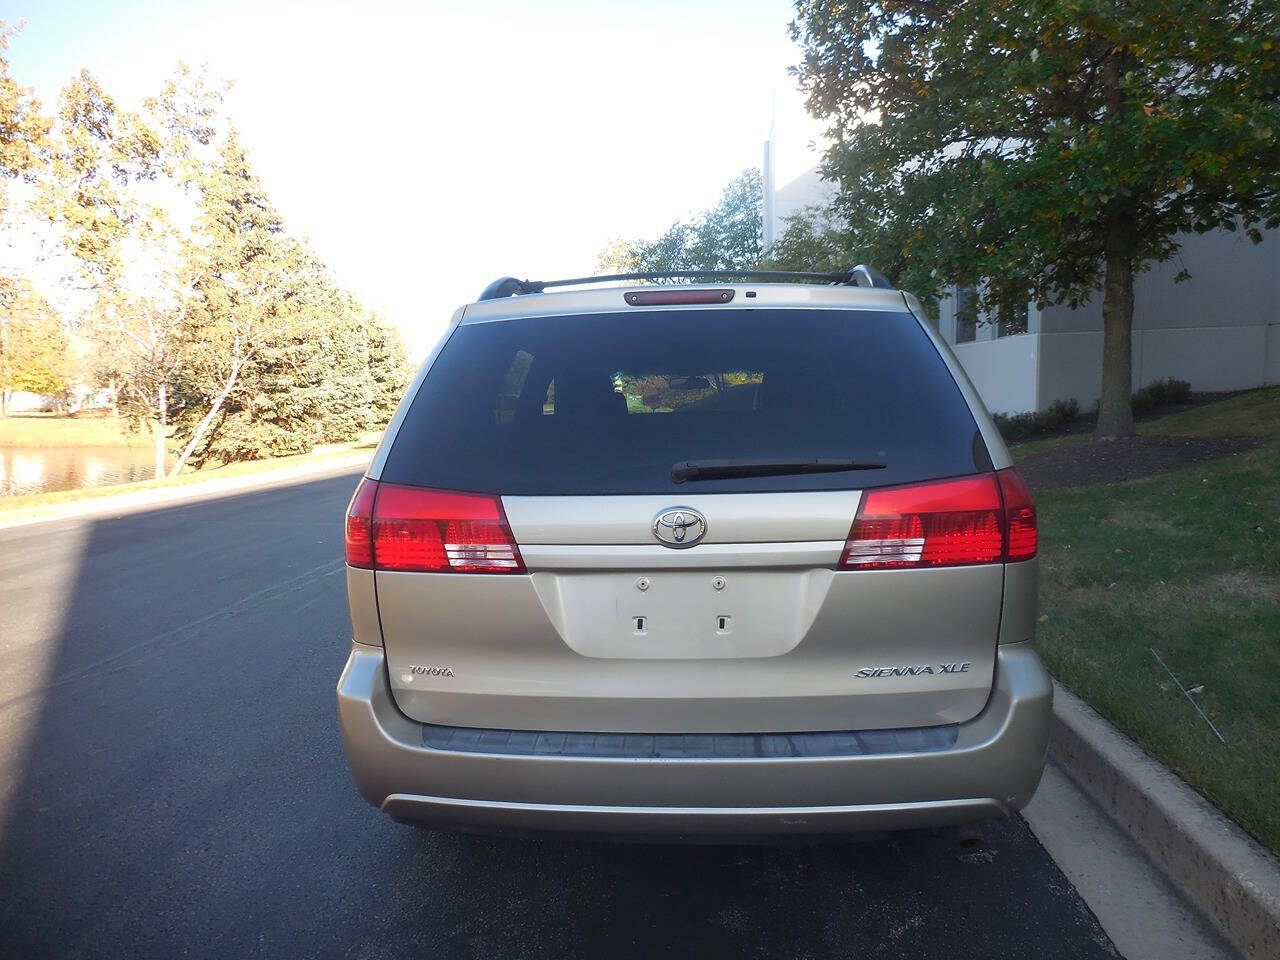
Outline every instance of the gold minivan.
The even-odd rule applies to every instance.
[[[862,269],[809,282],[646,284],[543,293],[551,285],[504,279],[459,312],[409,389],[351,502],[346,519],[347,582],[354,642],[336,691],[345,755],[362,796],[397,820],[464,828],[701,838],[845,833],[954,824],[1006,816],[1029,801],[1042,775],[1051,713],[1052,685],[1033,647],[1037,579],[1035,506],[981,400],[915,300]]]

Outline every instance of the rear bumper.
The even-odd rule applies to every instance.
[[[999,647],[994,690],[983,712],[960,726],[953,746],[943,750],[858,755],[725,758],[614,757],[495,753],[434,749],[424,744],[424,726],[403,716],[392,699],[381,648],[356,643],[338,684],[338,706],[344,749],[354,780],[365,799],[397,819],[471,828],[669,836],[833,834],[949,825],[1006,816],[1029,801],[1040,780],[1048,741],[1052,693],[1049,677],[1029,642]]]

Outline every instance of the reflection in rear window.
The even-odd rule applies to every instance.
[[[391,482],[513,495],[560,495],[739,492],[854,488],[972,473],[976,425],[952,377],[915,319],[905,312],[725,309],[531,318],[460,326],[444,347],[412,403],[384,466],[383,478]],[[883,461],[887,468],[871,473],[835,473],[672,482],[669,471],[677,462],[707,459],[799,459],[816,457]]]
[[[678,374],[617,370],[611,376],[614,392],[622,396],[627,414],[664,414],[680,412],[706,412],[714,410],[753,409],[757,401],[759,387],[763,381],[763,371],[732,371],[716,373]],[[554,379],[549,386],[543,410],[544,415],[555,415],[555,383]]]

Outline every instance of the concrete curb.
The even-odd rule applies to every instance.
[[[15,509],[13,517],[0,513],[0,529],[10,528],[82,517],[89,517],[243,491],[340,473],[369,464],[372,452],[360,452],[347,457],[334,457],[313,463],[304,463],[234,477],[216,478],[169,487],[159,487],[49,505],[46,509],[38,506]]]
[[[1161,763],[1150,756],[1075,695],[1055,682],[1054,721],[1049,754],[1106,810],[1183,893],[1219,928],[1225,937],[1247,958],[1280,958],[1280,861]]]

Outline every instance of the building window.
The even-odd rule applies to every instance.
[[[963,286],[956,289],[955,298],[955,340],[957,344],[962,343],[973,342],[976,337],[977,316],[975,307],[976,291],[973,286]]]
[[[1021,334],[1029,331],[1031,317],[1030,313],[1031,305],[1027,303],[1010,311],[1001,310],[1001,318],[996,327],[996,337],[1003,337]]]

